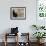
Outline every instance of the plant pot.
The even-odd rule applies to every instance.
[[[37,39],[37,43],[40,43],[40,39]]]
[[[44,43],[44,40],[46,39],[40,39],[40,43]]]
[[[40,44],[43,43],[45,39],[39,39],[36,41]]]

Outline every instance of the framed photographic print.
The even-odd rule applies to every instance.
[[[37,3],[37,14],[39,17],[40,18],[46,18],[46,0],[38,0]]]
[[[26,19],[26,7],[11,7],[10,10],[10,19],[13,20],[22,20]]]
[[[37,0],[37,5],[36,3],[37,10],[36,21],[37,25],[46,25],[45,22],[46,24],[46,0]]]

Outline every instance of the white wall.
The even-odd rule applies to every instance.
[[[15,26],[19,27],[19,31],[22,32],[29,32],[32,37],[32,32],[33,32],[31,28],[32,23],[33,24],[36,24],[36,0],[0,0],[0,34],[1,34],[7,30],[8,29],[12,27],[17,27]],[[26,20],[10,20],[10,7],[26,7]]]
[[[0,30],[2,30],[0,33],[2,33],[3,29],[14,27],[18,26],[20,29],[19,31],[24,32],[29,32],[30,31],[29,28],[32,24],[36,24],[36,0],[35,1],[33,0],[23,1],[25,0],[18,0],[20,1],[16,0],[7,0],[9,1],[3,0],[3,3],[2,0],[0,2]],[[25,6],[26,8],[26,20],[10,20],[10,7],[18,7],[16,6],[21,7]]]

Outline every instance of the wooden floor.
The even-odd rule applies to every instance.
[[[30,42],[30,46],[37,46],[37,43],[32,42],[31,44]],[[13,42],[7,44],[9,45],[6,46],[15,46],[15,43],[11,43]],[[2,44],[0,41],[0,46],[4,46],[4,45],[3,41]],[[40,46],[46,46],[46,43],[43,43],[45,44]],[[25,46],[25,45],[24,44],[24,46]]]

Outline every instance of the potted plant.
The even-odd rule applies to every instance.
[[[38,42],[40,43],[40,41],[42,38],[46,38],[43,36],[46,36],[45,34],[46,34],[45,32],[35,32],[33,35],[36,37]]]

